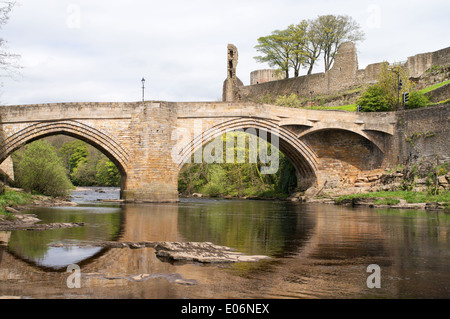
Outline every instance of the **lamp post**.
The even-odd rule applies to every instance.
[[[145,80],[146,82],[145,78],[142,78],[141,83],[142,81],[142,100],[144,103],[145,97]]]

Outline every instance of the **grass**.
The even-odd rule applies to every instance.
[[[360,198],[377,198],[377,201],[380,201],[379,204],[386,203],[398,204],[400,199],[404,199],[408,203],[416,203],[439,202],[444,202],[447,207],[450,203],[450,191],[444,191],[439,194],[435,195],[431,195],[425,192],[399,191],[382,191],[378,192],[367,193],[347,195],[339,197],[336,201],[339,203],[340,202],[347,199]]]
[[[32,195],[24,192],[18,192],[13,190],[7,189],[6,189],[4,194],[0,196],[0,215],[2,215],[6,217],[4,218],[11,219],[14,215],[6,211],[5,210],[6,207],[13,206],[29,204],[30,203],[32,199]]]
[[[347,105],[339,106],[328,107],[322,106],[318,106],[310,107],[311,109],[320,110],[338,110],[356,112],[357,110],[357,104],[351,104]],[[443,86],[449,83],[450,83],[450,80],[446,80],[446,81],[430,86],[419,91],[419,92],[424,93],[424,94],[434,90]],[[443,104],[449,102],[450,100],[446,100],[438,103],[436,104]],[[433,105],[435,104],[437,103],[433,103]],[[360,90],[362,89],[357,89]]]
[[[348,104],[350,105],[336,106],[327,107],[323,106],[317,106],[309,107],[309,109],[322,110],[338,110],[356,112],[357,110],[357,104]]]
[[[424,94],[441,87],[449,83],[450,83],[450,80],[449,80],[442,82],[429,87],[423,89],[418,92],[424,93]]]

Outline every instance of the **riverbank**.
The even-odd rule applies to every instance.
[[[23,211],[36,207],[67,207],[76,206],[77,204],[65,198],[58,198],[40,195],[34,195],[26,192],[22,189],[12,188],[5,185],[3,193],[0,196],[0,231],[9,231],[18,229],[35,230],[43,230],[59,228],[78,227],[84,226],[82,223],[65,223],[37,224],[42,221],[33,214],[23,214]]]
[[[340,189],[304,192],[298,192],[285,197],[260,197],[256,196],[242,197],[225,196],[221,197],[209,197],[199,193],[195,193],[190,196],[183,196],[183,198],[216,198],[223,199],[270,200],[275,200],[296,202],[313,203],[352,206],[366,206],[372,208],[412,209],[433,210],[441,210],[446,212],[450,212],[450,191],[441,191],[436,195],[432,195],[427,192],[407,191],[373,191],[356,188],[351,189],[347,188],[345,189]]]

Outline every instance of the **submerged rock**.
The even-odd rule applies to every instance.
[[[215,245],[209,242],[160,242],[155,246],[156,254],[159,257],[168,258],[175,261],[190,261],[204,263],[217,263],[240,262],[246,262],[257,261],[261,259],[265,259],[270,257],[258,255],[249,256],[235,251],[228,247]]]

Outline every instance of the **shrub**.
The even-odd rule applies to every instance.
[[[95,177],[96,180],[99,186],[100,185],[111,187],[115,187],[120,186],[121,176],[120,172],[112,161],[105,157],[98,162],[96,168],[97,171]]]
[[[407,104],[406,105],[408,109],[411,109],[425,107],[429,104],[429,98],[423,93],[419,91],[414,91],[409,94],[409,100]]]
[[[68,192],[73,187],[65,172],[65,170],[55,148],[47,142],[43,141],[36,141],[27,146],[23,155],[18,163],[17,178],[19,185],[27,191],[35,191],[42,194],[50,196],[65,196]]]
[[[361,106],[361,111],[366,112],[375,112],[390,111],[390,103],[388,98],[386,94],[382,88],[377,85],[369,86],[359,99],[357,103]]]
[[[97,184],[96,177],[96,173],[95,167],[92,163],[85,160],[78,163],[78,165],[74,168],[72,173],[70,176],[73,183],[78,186],[93,186]]]
[[[275,106],[276,105],[288,107],[299,107],[302,105],[300,100],[298,96],[296,94],[293,94],[289,95],[285,95],[279,96],[275,102]]]

